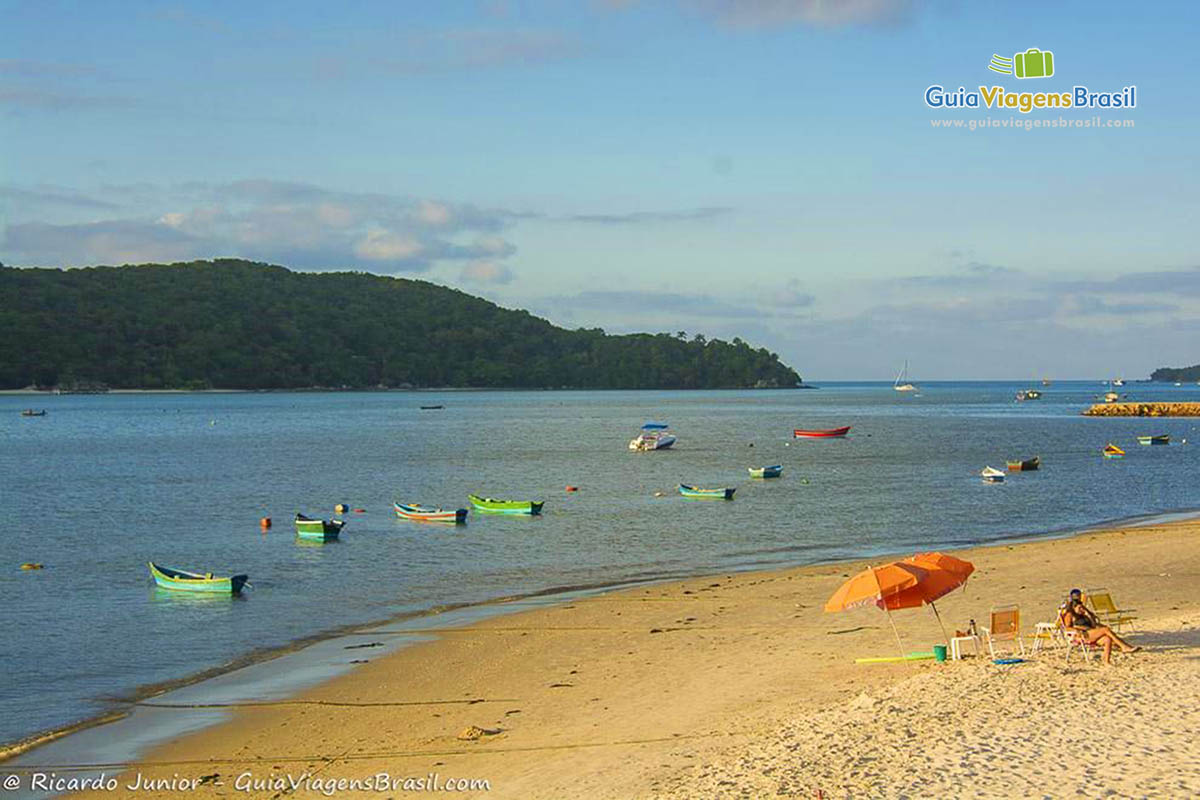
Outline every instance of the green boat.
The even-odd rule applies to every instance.
[[[491,498],[483,498],[469,493],[468,498],[474,508],[483,513],[514,515],[540,515],[544,501],[525,501],[499,500]]]
[[[340,520],[327,520],[310,518],[298,512],[295,517],[295,528],[297,536],[303,539],[322,541],[328,541],[337,539],[345,523]]]
[[[783,469],[782,465],[773,465],[775,466],[753,467],[748,467],[750,478],[776,478],[780,477]]]
[[[148,561],[149,569],[157,585],[161,588],[213,594],[224,594],[231,595],[240,593],[249,578],[245,574],[226,577],[218,577],[210,573],[201,574],[160,566]]]
[[[693,498],[716,499],[732,500],[736,489],[723,487],[719,488],[702,488],[683,484],[679,484],[679,490],[680,494],[686,497]]]

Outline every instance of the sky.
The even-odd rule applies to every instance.
[[[734,336],[777,353],[808,380],[891,379],[907,359],[913,380],[1146,377],[1155,367],[1200,363],[1200,258],[1196,253],[1200,6],[1188,3],[1129,4],[873,0],[480,0],[473,2],[0,2],[0,261],[10,266],[81,266],[241,257],[307,270],[358,270],[448,285],[571,327]],[[927,88],[972,93],[998,86],[1009,94],[1114,93],[1136,86],[1134,108],[931,108]],[[993,57],[1036,59],[1053,52],[1053,76],[1023,79],[988,69]]]

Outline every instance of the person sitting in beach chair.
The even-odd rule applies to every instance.
[[[1073,632],[1085,645],[1094,645],[1103,647],[1103,663],[1107,664],[1111,663],[1111,650],[1115,644],[1123,653],[1134,653],[1142,648],[1130,645],[1108,627],[1102,624],[1096,616],[1082,601],[1082,593],[1080,589],[1072,589],[1067,600],[1060,613],[1063,628],[1069,635]]]

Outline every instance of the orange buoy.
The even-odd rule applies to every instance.
[[[578,491],[578,487],[573,485],[567,485],[564,489],[568,492],[574,492]]]
[[[271,517],[264,517],[260,519],[260,525],[263,530],[266,530],[270,528],[272,524]]]

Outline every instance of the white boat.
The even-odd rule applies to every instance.
[[[662,423],[648,422],[642,426],[642,432],[630,442],[629,449],[635,451],[650,451],[669,448],[675,443],[677,437],[667,429],[669,425]]]
[[[1125,381],[1120,378],[1116,378],[1111,381],[1111,385],[1119,387],[1125,385]]]
[[[981,477],[984,482],[995,483],[999,483],[1004,481],[1006,476],[1005,472],[998,470],[987,465],[980,473]]]
[[[895,391],[904,392],[912,392],[917,391],[917,387],[908,381],[907,373],[908,371],[908,363],[906,359],[903,369],[898,374],[893,387]]]
[[[1111,391],[1104,394],[1103,398],[1106,403],[1113,403],[1117,402],[1120,398],[1119,394]]]

